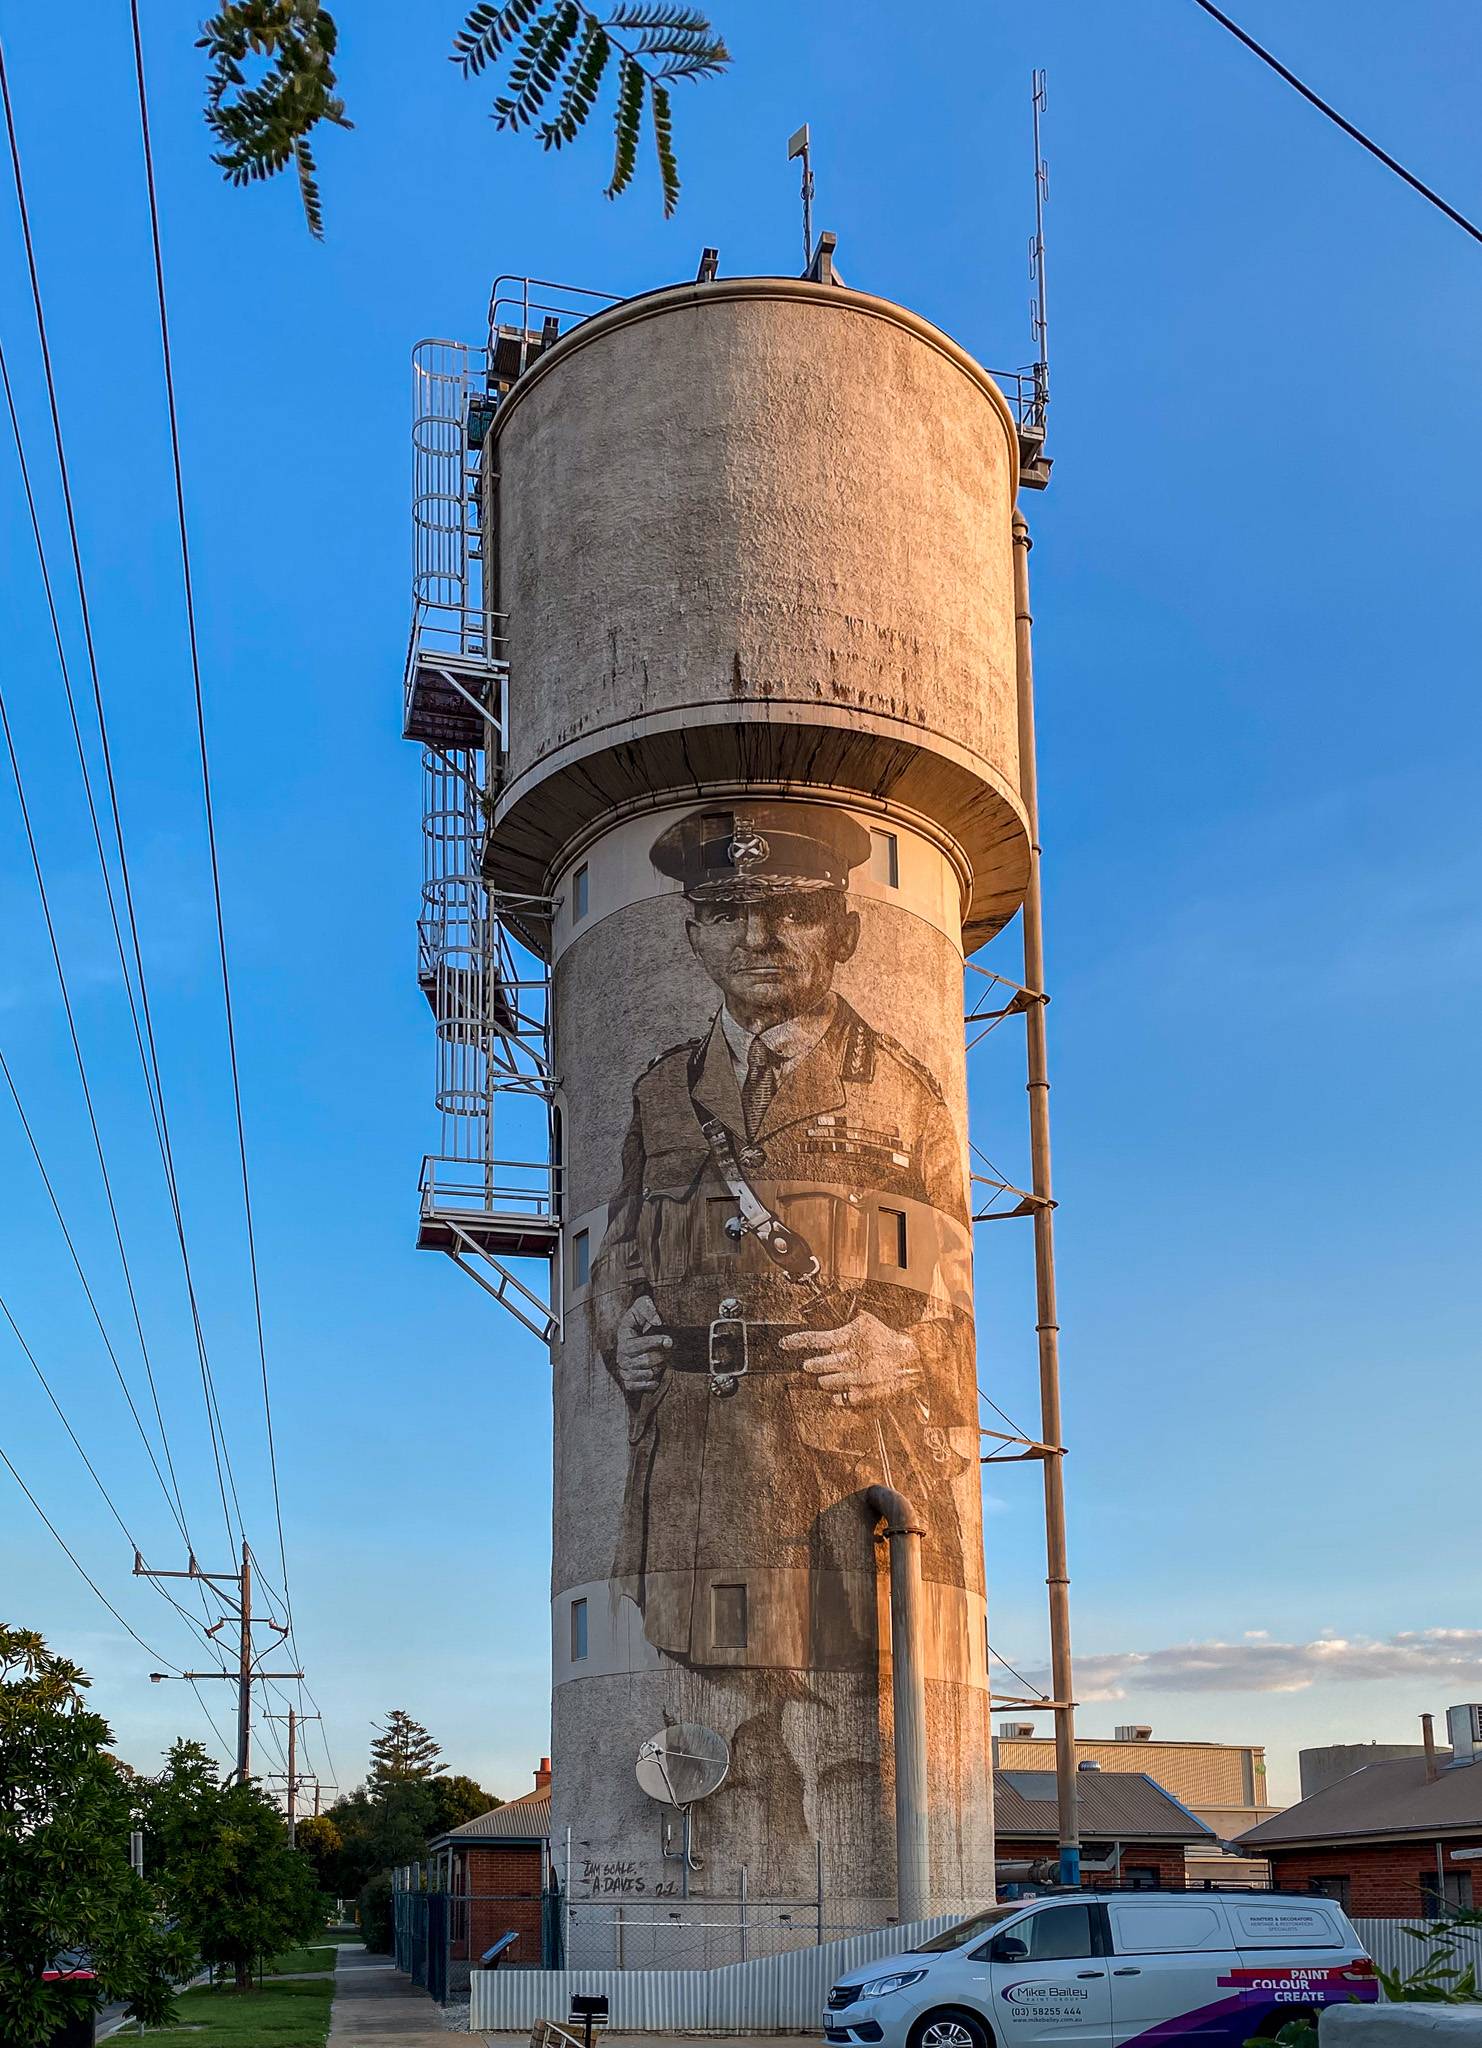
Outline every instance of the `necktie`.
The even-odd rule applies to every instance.
[[[748,1137],[754,1140],[776,1090],[779,1076],[777,1055],[759,1036],[753,1039],[748,1050],[746,1073],[742,1088],[742,1105]]]

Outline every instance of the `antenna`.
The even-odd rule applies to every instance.
[[[1032,71],[1032,121],[1035,174],[1035,228],[1029,249],[1029,276],[1036,289],[1030,303],[1031,331],[1035,346],[1033,424],[1042,430],[1045,424],[1049,393],[1048,344],[1044,223],[1044,208],[1048,201],[1048,171],[1041,147],[1041,116],[1047,105],[1046,74],[1042,68]]]
[[[804,276],[811,270],[813,259],[812,208],[814,190],[810,152],[810,127],[805,122],[788,141],[788,160],[802,159],[801,187],[804,251]]]

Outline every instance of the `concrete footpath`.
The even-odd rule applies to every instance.
[[[343,1946],[338,1950],[330,2036],[331,2048],[427,2048],[447,2048],[456,2038],[441,2023],[437,2005],[395,1969],[389,1958],[370,1953],[359,1946]]]

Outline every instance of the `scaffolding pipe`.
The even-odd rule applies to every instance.
[[[923,1526],[911,1503],[896,1490],[880,1485],[870,1487],[865,1498],[876,1523],[883,1522],[890,1549],[890,1593],[894,1731],[898,1917],[902,1923],[928,1918],[932,1911],[929,1856],[924,1638],[925,1623],[921,1557]]]
[[[1025,988],[1034,994],[1026,1010],[1027,1086],[1029,1101],[1036,1305],[1044,1484],[1048,1605],[1055,1738],[1060,1882],[1072,1885],[1080,1882],[1080,1837],[1074,1719],[1056,1285],[1055,1275],[1041,873],[1028,556],[1032,544],[1024,515],[1016,510],[1013,521],[1017,695],[1020,785],[1030,836],[1030,867],[1022,914]]]

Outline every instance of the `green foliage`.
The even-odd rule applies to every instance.
[[[321,2048],[328,2034],[333,1986],[329,1979],[276,1983],[243,1994],[225,1987],[189,1991],[178,1999],[176,2009],[179,2026],[192,2031],[151,2034],[146,2039],[170,2048]]]
[[[200,1744],[181,1740],[171,1747],[161,1776],[143,1784],[138,1795],[147,1863],[174,1915],[204,1962],[230,1965],[243,1984],[256,1963],[322,1931],[329,1909],[308,1858],[289,1845],[286,1827],[275,1805],[254,1783],[221,1785],[215,1765]]]
[[[1377,1976],[1388,2001],[1460,2004],[1482,2003],[1482,1989],[1478,1983],[1475,1961],[1468,1959],[1457,1938],[1462,1934],[1482,1931],[1482,1909],[1458,1909],[1437,1927],[1405,1927],[1404,1934],[1426,1945],[1426,1954],[1407,1972],[1380,1969]]]
[[[183,1942],[163,1928],[149,1891],[129,1867],[128,1838],[132,1822],[128,1778],[106,1751],[113,1737],[105,1720],[84,1706],[89,1680],[77,1665],[52,1654],[38,1633],[0,1625],[0,2038],[8,2048],[41,2048],[68,2013],[91,2008],[96,2000],[126,2000],[132,2015],[154,2022],[169,2016],[173,1981],[187,1961]],[[43,1974],[67,1950],[84,1950],[94,1978],[69,1987],[44,1985]]]
[[[358,1904],[362,1939],[366,1950],[377,1953],[394,1952],[393,1891],[391,1876],[388,1870],[371,1877],[359,1894]]]
[[[317,1880],[322,1890],[338,1895],[336,1862],[343,1850],[343,1837],[335,1821],[327,1814],[306,1817],[297,1823],[296,1842],[299,1851],[308,1858],[315,1871]]]
[[[1305,2016],[1290,2019],[1273,2035],[1257,2036],[1245,2043],[1243,2048],[1318,2048],[1318,2026],[1315,2018]]]
[[[465,1773],[439,1777],[429,1780],[426,1791],[430,1794],[427,1839],[434,1839],[502,1805],[503,1801],[491,1794]]]
[[[333,62],[338,40],[334,18],[314,0],[231,0],[204,23],[197,45],[209,53],[206,108],[207,124],[222,146],[212,157],[230,182],[240,185],[274,176],[292,164],[297,174],[306,219],[313,236],[323,239],[323,222],[316,167],[308,137],[321,121],[349,129],[343,102],[336,94]]]
[[[559,148],[574,140],[595,107],[602,83],[616,57],[613,167],[606,194],[612,199],[627,189],[634,177],[645,114],[654,136],[666,218],[675,211],[681,186],[673,146],[669,81],[715,76],[731,62],[726,46],[702,10],[681,4],[647,4],[647,0],[622,0],[601,12],[572,0],[541,6],[541,0],[483,0],[471,9],[455,41],[453,60],[469,78],[508,58],[504,91],[495,99],[491,113],[498,128],[518,129],[537,125],[544,148]]]
[[[402,1709],[393,1709],[370,1747],[369,1785],[375,1793],[396,1785],[425,1782],[437,1772],[440,1747],[425,1728]]]

